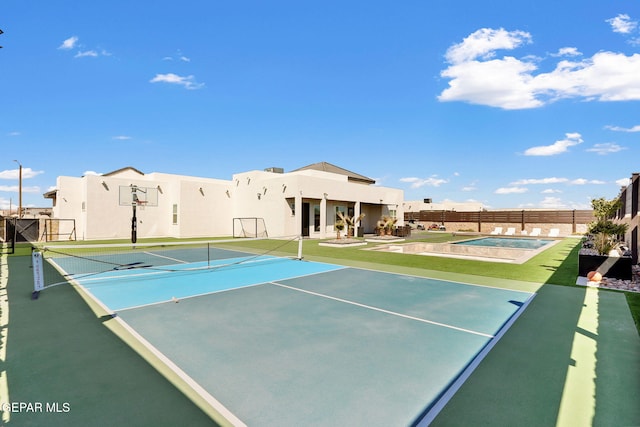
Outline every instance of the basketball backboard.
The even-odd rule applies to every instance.
[[[158,188],[144,187],[133,185],[128,186],[119,186],[119,206],[131,206],[135,204],[141,204],[147,206],[155,207],[158,206]]]

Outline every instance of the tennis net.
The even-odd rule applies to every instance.
[[[59,278],[50,280],[47,276],[56,276],[45,274],[45,287],[52,286],[75,280],[82,282],[88,280],[105,280],[175,272],[187,273],[193,271],[202,271],[253,265],[285,258],[302,259],[302,240],[298,236],[278,239],[256,238],[224,240],[123,244],[85,244],[65,245],[61,244],[47,245],[38,248],[44,258],[66,279],[60,282]]]

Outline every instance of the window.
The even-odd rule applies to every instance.
[[[172,225],[177,225],[178,223],[178,205],[173,203]]]
[[[346,213],[346,207],[344,206],[336,206],[335,209],[336,214],[335,217],[335,221],[341,220],[340,219],[340,215],[339,217],[338,212],[341,212],[344,216]]]

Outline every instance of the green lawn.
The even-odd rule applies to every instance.
[[[304,259],[531,291],[537,294],[528,308],[494,348],[435,420],[433,426],[484,425],[490,426],[591,425],[640,425],[640,406],[636,403],[640,390],[640,333],[637,328],[640,315],[640,294],[590,290],[575,285],[579,239],[566,239],[521,265],[370,251],[359,248],[325,248],[314,240],[304,240]],[[65,413],[23,413],[2,414],[1,426],[58,426],[113,425],[142,426],[182,425],[199,426],[225,424],[202,401],[100,308],[88,301],[72,286],[59,286],[45,290],[37,301],[31,300],[32,278],[28,246],[19,244],[14,255],[0,257],[0,291],[7,294],[7,302],[0,307],[2,333],[0,381],[6,381],[5,391],[0,382],[0,397],[15,402],[70,402],[71,410]],[[295,255],[298,242],[242,241],[235,244],[261,253],[278,245],[277,253]],[[423,233],[421,238],[433,242],[463,238],[444,233]],[[587,351],[576,345],[585,337],[588,341]],[[51,267],[45,266],[47,274],[56,274]]]

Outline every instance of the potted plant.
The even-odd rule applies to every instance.
[[[337,222],[336,220],[334,227],[336,231],[337,235],[336,239],[341,239],[341,233],[344,229],[345,228],[345,224],[343,220],[338,220]]]
[[[364,213],[360,214],[358,217],[352,216],[351,217],[346,215],[340,211],[338,211],[337,214],[342,222],[347,225],[347,237],[349,238],[354,237],[354,233],[356,225],[365,217]]]
[[[386,235],[393,235],[393,230],[398,220],[397,218],[388,217],[384,216],[386,217],[383,217],[383,221],[385,221],[384,228],[386,232]]]
[[[628,280],[632,277],[632,261],[627,249],[622,244],[621,239],[627,231],[627,224],[617,224],[610,220],[620,206],[620,200],[616,199],[609,201],[601,198],[592,200],[592,205],[596,219],[589,227],[587,238],[583,240],[583,246],[579,254],[579,276],[586,277],[590,272],[595,271],[606,277]]]

